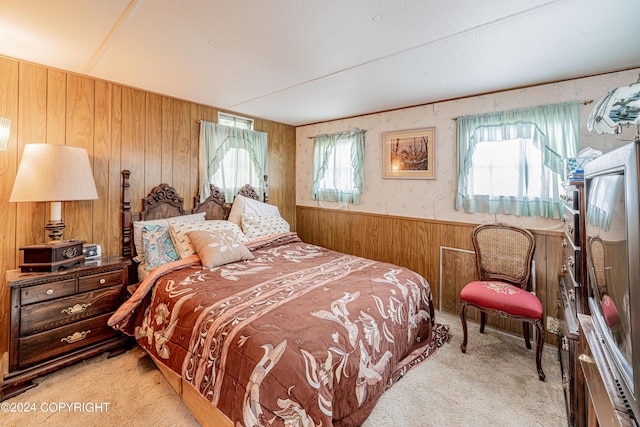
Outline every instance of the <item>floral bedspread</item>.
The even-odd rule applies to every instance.
[[[110,319],[109,324],[134,336],[143,348],[180,375],[237,425],[248,426],[278,425],[321,426],[360,425],[368,416],[381,394],[410,368],[424,360],[447,340],[448,328],[434,324],[434,311],[429,284],[419,275],[405,268],[336,252],[302,242],[293,232],[252,245],[254,260],[238,262],[210,269],[202,268],[197,255],[159,268],[140,284],[135,294]]]

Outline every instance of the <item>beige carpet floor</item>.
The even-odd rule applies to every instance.
[[[384,394],[363,427],[484,426],[526,426],[567,427],[557,347],[545,346],[543,360],[546,382],[539,381],[536,373],[534,350],[527,350],[522,339],[504,334],[490,328],[480,335],[476,324],[470,323],[468,350],[466,354],[461,353],[459,346],[462,340],[461,326],[458,316],[438,312],[437,322],[450,325],[450,340],[429,359],[411,371]],[[37,380],[39,385],[17,396],[0,403],[0,426],[135,426],[139,427],[174,426],[187,427],[199,425],[149,358],[140,348],[136,347],[126,353],[110,358],[102,355],[50,374]]]

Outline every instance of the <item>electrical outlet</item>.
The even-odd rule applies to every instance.
[[[547,319],[547,331],[550,333],[558,335],[560,327],[560,320],[554,317],[548,316]]]

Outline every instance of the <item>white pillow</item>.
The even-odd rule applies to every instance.
[[[145,261],[144,256],[144,248],[142,234],[142,229],[148,225],[157,225],[169,228],[169,221],[192,222],[201,222],[205,220],[205,212],[202,213],[192,214],[162,219],[139,221],[134,221],[133,225],[134,241],[137,256],[135,261],[142,263]]]
[[[233,202],[231,210],[229,213],[228,220],[229,221],[236,224],[236,225],[241,226],[241,216],[245,210],[245,197],[240,195],[236,195]]]
[[[242,229],[249,241],[274,234],[289,232],[290,230],[290,224],[280,216],[268,215],[256,215],[242,214]]]
[[[225,220],[209,220],[202,222],[196,222],[188,223],[182,222],[170,223],[170,231],[171,239],[181,259],[197,253],[192,245],[188,236],[188,232],[199,231],[218,231],[225,230],[233,232],[239,242],[244,243],[248,241],[247,237],[245,236],[240,227],[233,223]]]
[[[266,203],[239,195],[236,195],[232,208],[229,214],[228,220],[241,226],[242,221],[241,216],[245,214],[265,216],[281,216],[277,206]]]
[[[244,213],[249,215],[272,216],[276,216],[281,217],[279,210],[277,206],[266,203],[256,200],[249,198],[245,198],[245,208]]]

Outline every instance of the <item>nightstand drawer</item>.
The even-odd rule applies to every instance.
[[[87,276],[80,276],[79,281],[78,292],[84,292],[116,285],[122,285],[124,280],[122,271],[116,271],[107,273],[91,275]]]
[[[75,278],[71,278],[71,279],[23,288],[20,290],[21,294],[21,304],[24,305],[45,301],[70,295],[76,294],[76,282]]]
[[[19,342],[20,360],[19,365],[21,369],[37,363],[87,346],[94,343],[106,340],[108,337],[116,336],[118,332],[106,324],[112,312],[98,317],[78,322],[52,330],[24,338],[20,338]]]
[[[80,294],[59,299],[55,301],[39,304],[33,304],[22,308],[20,316],[20,337],[60,327],[84,319],[115,311],[122,301],[122,286],[115,286],[107,289]]]

